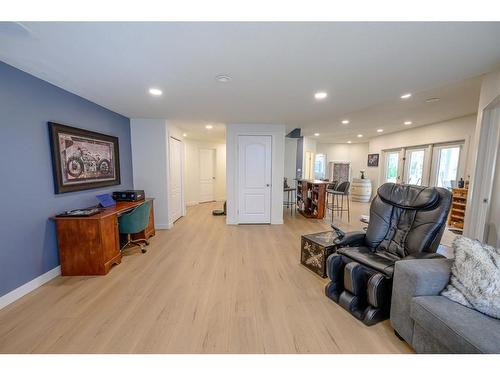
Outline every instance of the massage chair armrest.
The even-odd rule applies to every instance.
[[[334,242],[337,248],[348,247],[362,246],[365,244],[365,240],[366,234],[364,231],[356,231],[352,232],[347,232],[343,238],[334,240]]]

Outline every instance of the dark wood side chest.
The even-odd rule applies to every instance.
[[[301,236],[301,262],[303,265],[323,278],[327,278],[326,269],[326,260],[335,250],[335,246],[334,242],[336,235],[331,231],[325,231]]]

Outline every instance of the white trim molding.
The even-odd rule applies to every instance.
[[[174,224],[155,224],[155,229],[158,230],[164,230],[171,229],[173,225]]]
[[[61,275],[61,266],[57,266],[49,271],[26,283],[6,294],[0,297],[0,310],[12,303],[41,286],[53,279]]]

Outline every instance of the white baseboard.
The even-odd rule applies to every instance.
[[[171,225],[169,224],[155,224],[155,229],[160,230],[171,229]]]
[[[0,298],[0,309],[1,309],[12,303],[34,290],[56,277],[61,275],[61,268],[62,267],[58,266],[45,273],[13,290]]]

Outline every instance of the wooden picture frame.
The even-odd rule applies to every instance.
[[[379,165],[379,154],[368,154],[367,166],[370,167],[378,167]]]
[[[48,122],[52,161],[55,194],[98,188],[120,184],[119,141],[117,137],[52,122]]]

